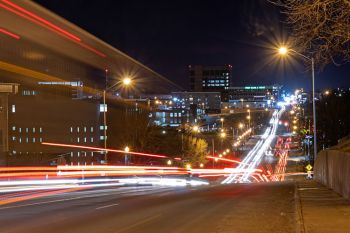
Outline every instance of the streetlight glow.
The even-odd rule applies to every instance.
[[[131,79],[127,77],[128,78],[124,78],[123,80],[123,84],[126,86],[130,85],[132,81]]]
[[[129,152],[130,150],[130,149],[127,145],[124,149],[125,152]]]
[[[288,49],[285,47],[283,46],[278,49],[278,53],[281,55],[286,55],[288,53]]]

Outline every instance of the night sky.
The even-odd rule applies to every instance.
[[[182,1],[108,0],[34,0],[38,3],[70,21],[117,48],[173,81],[181,85],[184,89],[188,89],[188,78],[187,65],[192,64],[214,65],[229,64],[233,65],[233,82],[235,86],[244,85],[257,85],[282,84],[288,89],[293,89],[299,87],[309,88],[311,83],[309,75],[302,60],[295,60],[283,62],[275,57],[273,48],[277,44],[288,39],[288,29],[283,23],[283,15],[279,14],[279,9],[264,0],[250,0]],[[330,64],[316,74],[316,88],[341,87],[350,87],[350,63],[339,67]]]

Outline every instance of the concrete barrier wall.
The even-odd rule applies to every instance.
[[[319,182],[332,189],[341,195],[350,200],[350,153],[333,150],[324,150],[319,153],[315,162],[314,167],[314,173],[315,179]]]

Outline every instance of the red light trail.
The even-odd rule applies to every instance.
[[[11,37],[15,39],[20,39],[20,35],[19,37],[18,35],[8,31],[2,28],[0,28],[0,32]]]
[[[34,23],[50,30],[54,32],[59,35],[64,37],[84,48],[96,54],[101,57],[106,57],[106,55],[105,54],[90,46],[82,42],[80,38],[70,33],[54,24],[23,8],[13,3],[8,0],[3,0],[1,1],[6,4],[0,4],[0,7],[17,15]]]

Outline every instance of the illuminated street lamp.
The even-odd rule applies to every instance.
[[[189,170],[191,169],[191,164],[187,163],[189,164],[186,164],[186,169]]]
[[[128,162],[128,152],[130,152],[130,149],[127,145],[124,149],[125,155],[124,160],[126,166]]]
[[[221,124],[222,124],[222,128],[224,128],[224,118],[220,118]]]
[[[226,137],[226,133],[225,132],[221,132],[220,135],[221,138],[225,138]]]
[[[168,160],[167,163],[167,165],[170,165],[168,166],[172,165],[172,161],[170,160]]]
[[[204,166],[204,164],[202,163],[200,163],[200,168],[203,168]]]
[[[199,126],[195,125],[192,127],[192,131],[196,133],[199,132]]]
[[[316,119],[316,115],[315,96],[315,82],[314,63],[314,59],[312,56],[311,58],[304,55],[292,49],[289,49],[284,46],[278,48],[278,52],[281,56],[285,56],[288,55],[289,51],[290,51],[295,54],[298,55],[306,60],[310,61],[311,62],[312,80],[312,94],[313,114],[313,119],[314,147],[314,159],[316,159],[317,153],[317,136]]]
[[[278,53],[281,55],[286,55],[288,51],[289,50],[285,47],[281,47],[278,49]]]
[[[230,151],[230,149],[226,149],[226,153],[229,153]]]

